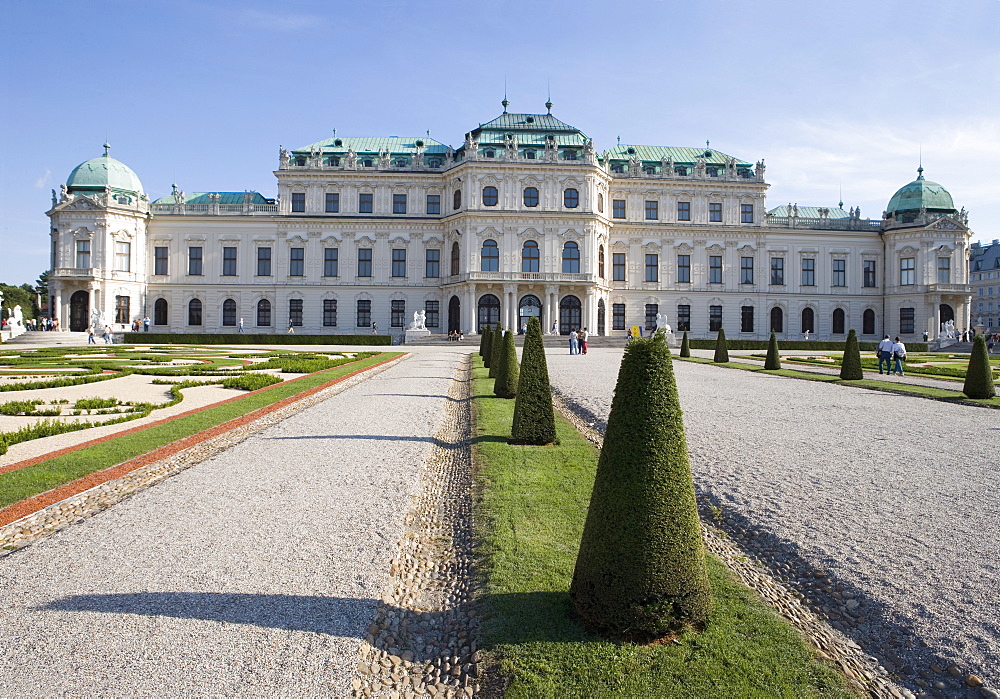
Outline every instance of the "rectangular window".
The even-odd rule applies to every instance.
[[[425,255],[425,278],[440,278],[440,259],[441,251],[438,249],[427,249]]]
[[[613,263],[613,281],[626,281],[626,253],[612,253]]]
[[[683,201],[677,203],[677,221],[691,221],[691,207],[690,202]]]
[[[657,316],[659,313],[658,304],[645,304],[645,324],[644,329],[647,331],[655,331]]]
[[[802,258],[801,281],[801,286],[815,286],[815,258]]]
[[[846,260],[840,259],[834,259],[832,262],[832,287],[846,287]]]
[[[237,247],[223,247],[223,263],[222,276],[236,276],[237,272]]]
[[[440,302],[436,300],[427,300],[424,305],[424,309],[426,313],[425,322],[425,326],[428,328],[436,328],[440,327]]]
[[[900,285],[914,285],[915,273],[915,258],[909,257],[900,259]]]
[[[722,327],[722,306],[714,305],[710,306],[709,323],[709,332],[718,332]]]
[[[333,192],[329,192],[325,194],[325,209],[327,213],[339,213],[340,200],[339,193]]]
[[[617,303],[612,305],[612,330],[624,330],[626,327],[625,308],[626,308],[625,304]]]
[[[358,207],[359,213],[373,213],[373,193],[359,193],[359,203]]]
[[[115,242],[115,264],[114,269],[117,271],[130,272],[130,258],[131,244],[128,242]]]
[[[292,212],[305,212],[305,192],[292,192],[291,209]]]
[[[154,275],[168,275],[168,247],[154,247]]]
[[[754,257],[741,257],[741,284],[754,284]]]
[[[723,269],[722,264],[722,256],[709,256],[709,283],[716,284],[722,284],[722,273]]]
[[[778,257],[771,257],[771,264],[770,285],[784,285],[784,258]]]
[[[272,248],[268,247],[257,247],[257,272],[256,276],[270,276],[271,274]]]
[[[426,213],[436,215],[440,214],[440,210],[441,200],[440,195],[426,195]]]
[[[645,257],[645,282],[658,282],[658,254],[647,254]]]
[[[658,211],[658,201],[650,201],[646,200],[645,203],[645,220],[656,220],[659,218]]]
[[[741,223],[754,223],[754,204],[741,204]]]
[[[677,281],[680,283],[690,283],[691,279],[691,274],[690,255],[677,255]]]
[[[357,300],[356,327],[371,327],[371,300]]]
[[[900,323],[899,321],[900,334],[911,334],[914,332],[915,322],[915,308],[900,308]]]
[[[938,283],[943,284],[951,284],[951,274],[950,263],[951,261],[949,257],[939,257],[937,266],[938,276]]]
[[[407,214],[407,194],[393,194],[393,214]]]
[[[392,277],[406,277],[406,249],[392,249],[392,260],[391,273]]]
[[[741,306],[741,333],[750,333],[754,332],[754,306]]]
[[[324,327],[337,327],[337,299],[323,299],[323,323]]]
[[[289,299],[289,326],[301,327],[303,324],[303,299]]]
[[[325,248],[324,253],[324,277],[334,277],[339,276],[339,248]]]
[[[304,248],[296,248],[290,248],[289,271],[289,276],[304,276]]]
[[[391,308],[390,327],[399,328],[403,327],[405,319],[405,300],[391,300]]]
[[[358,262],[357,277],[372,277],[372,249],[368,248],[360,248],[358,251]]]
[[[722,203],[709,203],[709,222],[722,222]]]
[[[130,296],[116,296],[115,309],[115,323],[126,324],[131,323],[130,312]]]
[[[865,260],[863,263],[863,287],[876,287],[876,260]]]
[[[677,306],[677,327],[678,331],[690,331],[691,327],[691,322],[690,305],[685,304]]]
[[[188,275],[201,276],[203,273],[203,247],[189,247],[189,262]]]
[[[624,219],[626,216],[625,200],[619,199],[614,199],[613,202],[613,218],[618,219]]]

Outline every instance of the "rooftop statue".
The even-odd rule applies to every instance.
[[[283,146],[279,145],[279,169],[285,169],[289,166],[290,160],[289,154],[287,150],[283,148]]]

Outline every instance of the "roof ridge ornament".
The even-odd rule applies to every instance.
[[[109,157],[110,144],[106,141],[103,145],[104,151],[104,156],[102,157]]]

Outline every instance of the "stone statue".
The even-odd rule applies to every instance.
[[[855,210],[855,218],[859,220],[860,220],[861,216],[861,210],[859,205]]]
[[[759,178],[763,178],[765,171],[765,163],[763,158],[761,161],[757,162],[755,166],[756,170],[756,176]]]
[[[245,190],[243,197],[243,205],[249,205],[253,203],[253,192]]]
[[[941,330],[945,338],[950,339],[955,339],[956,335],[955,325],[953,320],[950,320],[942,324]]]
[[[95,328],[99,328],[103,326],[102,315],[101,310],[94,308],[91,314],[91,321],[90,325]]]
[[[466,134],[465,141],[465,149],[467,158],[471,153],[475,146],[475,141],[473,140],[471,132]]]
[[[390,154],[388,150],[381,150],[378,152],[379,168],[390,168]]]
[[[12,318],[13,325],[21,327],[23,324],[23,320],[22,307],[19,305],[15,305],[12,311],[11,320]]]
[[[69,194],[67,184],[60,184],[60,202],[70,201],[71,195]]]
[[[423,151],[419,148],[417,148],[414,153],[412,157],[412,165],[415,167],[423,167],[424,163],[424,155]]]
[[[706,160],[703,158],[696,158],[694,165],[694,172],[696,177],[700,177],[704,178],[706,175]]]
[[[58,205],[58,201],[55,189],[52,189],[51,192],[52,206],[53,208]]]
[[[634,177],[641,175],[641,168],[642,164],[640,160],[633,156],[629,161],[629,174]]]
[[[672,333],[672,328],[667,322],[667,316],[659,312],[656,317],[656,328],[654,332],[658,332],[662,330],[668,333]]]
[[[283,148],[283,146],[279,145],[279,169],[285,169],[289,166],[290,160],[289,154],[287,150]]]
[[[585,142],[584,147],[584,157],[587,162],[593,163],[595,159],[596,154],[592,139],[588,138]]]
[[[415,311],[413,315],[413,320],[410,324],[408,330],[426,330],[426,311],[422,308],[421,310]]]
[[[358,157],[356,152],[352,149],[354,148],[350,146],[344,157],[345,166],[349,169],[354,169],[356,166]]]
[[[798,208],[797,203],[792,207],[792,215],[795,219],[799,217],[799,212]]]

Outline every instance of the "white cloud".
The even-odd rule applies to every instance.
[[[51,170],[47,169],[42,176],[35,180],[34,187],[37,189],[43,189],[48,183],[52,175]]]
[[[241,11],[238,18],[243,25],[254,28],[282,32],[293,32],[319,28],[326,23],[321,16],[286,12],[276,13],[249,8]]]

